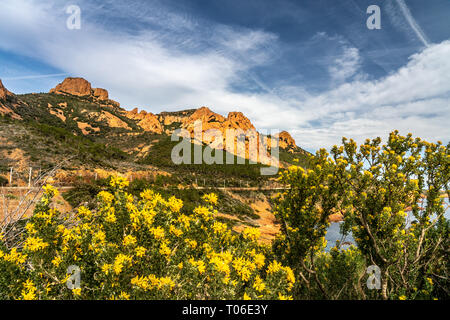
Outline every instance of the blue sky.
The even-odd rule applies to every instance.
[[[67,76],[82,76],[95,86],[108,89],[111,97],[127,109],[138,107],[154,113],[206,106],[221,114],[236,110],[244,112],[258,129],[277,129],[290,131],[298,144],[311,151],[338,143],[343,135],[360,141],[367,137],[386,136],[395,129],[433,140],[449,141],[450,130],[447,124],[450,111],[450,0],[341,0],[277,0],[227,0],[101,1],[1,0],[0,5],[0,77],[8,89],[16,93],[46,92]],[[81,7],[81,30],[69,30],[66,26],[66,7],[73,4]],[[366,27],[367,7],[375,3],[381,7],[381,30],[370,30]]]

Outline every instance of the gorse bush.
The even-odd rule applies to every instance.
[[[110,189],[99,192],[97,209],[92,211],[81,206],[75,216],[64,215],[52,208],[51,201],[58,191],[52,187],[46,185],[44,196],[37,205],[33,216],[26,222],[21,244],[9,249],[3,243],[0,252],[0,298],[5,299],[247,299],[255,298],[274,299],[288,299],[295,280],[292,270],[274,260],[269,260],[270,252],[269,247],[258,244],[259,230],[251,228],[245,229],[242,234],[233,234],[226,225],[215,220],[213,207],[217,202],[216,194],[208,194],[203,197],[205,204],[197,207],[189,215],[180,213],[183,203],[174,197],[167,199],[150,190],[143,191],[138,199],[124,191],[129,182],[119,177],[113,177],[110,182]],[[69,266],[79,267],[81,278],[80,287],[69,289],[66,283],[72,281]]]
[[[292,267],[299,279],[293,296],[308,298],[409,298],[448,298],[449,278],[448,270],[449,222],[445,217],[445,197],[449,197],[450,165],[450,150],[440,142],[436,144],[413,138],[409,133],[405,138],[396,131],[391,133],[386,144],[381,146],[381,138],[368,140],[358,148],[355,141],[344,138],[342,147],[334,146],[330,154],[321,149],[311,160],[311,169],[305,170],[294,165],[282,173],[280,179],[291,188],[279,195],[275,212],[281,223],[282,230],[274,244],[274,250],[282,262]],[[345,234],[351,232],[359,249],[340,250],[334,247],[329,254],[322,251],[330,214],[341,214],[344,219],[342,230]],[[380,290],[369,290],[363,280],[367,267],[372,265],[380,269]],[[336,286],[342,279],[336,273],[336,268],[346,276],[346,282]],[[409,218],[406,210],[412,211]],[[341,267],[335,266],[338,261]]]
[[[293,165],[280,173],[280,181],[286,185],[286,190],[275,198],[274,212],[282,228],[271,246],[259,244],[259,229],[248,228],[238,235],[215,218],[218,197],[215,193],[201,196],[201,203],[190,209],[183,208],[183,201],[173,196],[165,197],[151,189],[131,188],[127,180],[112,176],[107,188],[99,192],[90,207],[79,206],[76,214],[63,214],[53,208],[52,199],[58,191],[49,185],[44,188],[44,195],[30,218],[13,227],[21,240],[12,243],[8,228],[0,242],[0,299],[345,299],[449,299],[449,281],[448,254],[450,225],[445,216],[445,197],[449,197],[450,165],[449,146],[424,141],[409,134],[405,137],[393,132],[384,146],[378,137],[359,146],[352,140],[343,139],[343,145],[333,147],[330,153],[320,150],[308,160],[308,169]],[[347,246],[339,242],[327,252],[325,238],[331,215],[342,215],[341,232],[354,235],[355,245]],[[69,289],[66,283],[72,283],[69,266],[80,268],[81,286]]]

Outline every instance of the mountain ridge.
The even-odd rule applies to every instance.
[[[91,83],[82,78],[67,78],[46,93],[14,94],[6,89],[0,81],[0,114],[4,120],[0,124],[0,130],[7,142],[0,149],[0,155],[3,147],[4,160],[0,161],[0,168],[12,165],[16,160],[8,158],[11,150],[16,150],[15,154],[22,154],[27,158],[20,162],[28,162],[30,166],[52,165],[73,154],[83,153],[84,154],[73,162],[75,167],[86,166],[111,166],[117,168],[128,166],[145,170],[145,165],[161,165],[160,161],[149,160],[149,156],[165,158],[163,165],[172,168],[168,162],[170,158],[170,137],[176,129],[184,129],[193,135],[194,121],[201,121],[204,132],[209,129],[219,130],[224,136],[227,129],[237,129],[246,132],[245,148],[248,148],[249,137],[259,135],[251,121],[240,111],[229,112],[226,117],[214,112],[207,107],[167,112],[154,113],[137,109],[127,110],[114,100],[109,99],[109,92],[105,89],[92,87]],[[306,156],[307,152],[297,146],[289,133],[284,131],[279,133],[282,160],[290,162],[293,158]],[[249,152],[239,153],[243,150],[227,148],[220,144],[212,148],[222,149],[236,156],[244,154],[249,160]],[[164,156],[151,150],[156,147],[160,149],[163,145]],[[15,124],[6,129],[7,118],[13,120]],[[264,136],[264,143],[270,142],[270,137]],[[258,158],[251,159],[260,162]]]

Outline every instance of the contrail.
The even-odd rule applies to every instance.
[[[4,80],[16,80],[35,79],[44,78],[61,76],[68,75],[65,73],[58,73],[60,74],[55,74],[37,75],[20,76],[16,77],[7,77],[1,78]]]
[[[412,29],[413,29],[417,36],[423,43],[427,48],[430,44],[427,38],[427,37],[421,28],[417,23],[413,17],[409,9],[405,3],[404,0],[396,0],[396,1],[400,8],[403,14],[410,25]]]

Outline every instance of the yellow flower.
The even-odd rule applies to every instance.
[[[258,228],[246,227],[248,228],[244,229],[243,234],[244,238],[254,241],[258,240],[260,236],[260,232]]]
[[[110,270],[112,266],[111,264],[103,264],[103,266],[101,268],[102,272],[106,274],[104,275],[108,275]]]
[[[211,213],[208,208],[207,208],[203,206],[198,206],[200,207],[197,207],[193,210],[195,214],[202,217],[207,221],[211,219]]]
[[[148,277],[140,276],[142,277],[137,276],[132,279],[131,280],[131,284],[136,286],[142,289],[147,290],[149,287],[149,281]]]
[[[167,243],[162,243],[160,247],[159,252],[160,254],[167,257],[170,256],[171,252],[171,249],[165,244]]]
[[[295,282],[295,277],[293,272],[291,268],[289,267],[284,267],[285,272],[286,270],[286,275],[289,287],[289,291],[292,288]]]
[[[243,301],[244,300],[251,300],[251,297],[246,293],[244,293]]]
[[[156,228],[150,228],[150,232],[155,238],[155,239],[159,240],[164,239],[165,235],[164,229],[159,226]]]
[[[74,296],[80,296],[81,294],[81,288],[75,288],[77,289],[72,289],[72,294],[73,292]]]
[[[114,196],[110,193],[106,191],[102,191],[98,193],[98,198],[107,204],[111,204],[114,199]]]
[[[118,187],[116,188],[122,189],[128,186],[129,185],[129,181],[126,179],[122,177],[118,176],[113,176],[112,178],[111,176],[110,185],[112,187]]]
[[[279,300],[292,300],[294,299],[290,296],[285,296],[280,293],[278,295]]]
[[[126,246],[130,246],[136,244],[137,241],[135,237],[131,235],[128,235],[124,237],[123,241],[123,245]]]
[[[25,242],[24,245],[24,249],[35,252],[46,248],[49,244],[43,241],[41,238],[37,237],[28,237]]]
[[[195,249],[197,246],[197,241],[189,239],[185,239],[184,241],[193,249]]]
[[[258,276],[256,276],[255,281],[253,285],[253,287],[256,291],[261,292],[265,289],[265,284],[262,279]]]
[[[57,267],[59,266],[62,261],[61,257],[60,256],[56,256],[51,262],[53,262],[51,263]]]
[[[180,215],[177,220],[179,220],[177,221],[183,224],[185,229],[188,230],[190,226],[190,220],[191,220],[188,216],[184,215]]]
[[[43,188],[45,195],[49,197],[49,198],[58,196],[59,193],[58,190],[51,185],[49,184],[48,184],[43,187]]]
[[[22,293],[22,299],[25,300],[35,300],[36,298],[36,297],[35,293],[37,289],[36,288],[34,285],[34,283],[29,279],[24,283],[23,284],[24,288],[21,293]]]
[[[30,235],[33,235],[37,233],[37,230],[35,230],[35,227],[33,223],[28,222],[25,226],[25,228]]]
[[[202,274],[205,272],[206,268],[204,262],[200,260],[199,261],[195,261],[192,257],[190,260],[189,258],[189,263],[195,267],[196,267],[199,273]]]
[[[169,206],[172,211],[176,213],[180,212],[180,211],[183,206],[183,201],[179,199],[175,198],[177,197],[171,196],[173,197],[169,198],[167,205]]]
[[[16,264],[22,264],[26,261],[27,255],[19,252],[18,253],[16,248],[12,248],[9,254],[4,254],[3,259],[6,261],[12,262]]]
[[[212,227],[214,231],[214,233],[221,234],[227,231],[227,225],[223,223],[219,222],[214,222],[213,226]]]
[[[27,292],[23,290],[22,292],[22,296],[23,300],[34,300],[36,299],[36,295],[35,295],[34,291]]]
[[[119,254],[115,259],[113,268],[115,273],[118,274],[120,274],[123,268],[125,263],[131,263],[132,258],[128,256],[123,254]]]
[[[169,277],[163,277],[159,279],[158,288],[161,288],[167,286],[171,291],[175,286],[175,282]]]
[[[184,233],[181,230],[176,228],[175,226],[171,225],[169,229],[170,232],[174,234],[174,235],[178,237],[182,235]]]
[[[210,264],[213,264],[215,268],[216,269],[220,272],[222,272],[228,275],[230,273],[230,269],[228,263],[221,259],[219,255],[214,255],[210,260]]]
[[[275,273],[282,269],[283,265],[282,267],[281,263],[280,263],[275,260],[268,266],[267,272],[268,274]]]
[[[264,255],[259,253],[254,256],[254,261],[258,269],[262,268],[264,266],[265,262],[265,257]]]
[[[374,177],[373,176],[372,173],[366,170],[364,171],[364,175],[370,178]]]
[[[406,300],[406,296],[405,295],[401,295],[400,297],[399,295],[399,300]]]
[[[135,249],[136,253],[136,256],[140,257],[144,256],[146,252],[146,248],[145,248],[141,246],[140,246]]]
[[[106,238],[106,234],[101,230],[98,231],[94,234],[93,239],[95,241],[97,241],[101,243],[105,243],[104,242]]]
[[[218,200],[218,198],[216,194],[212,193],[208,194],[206,194],[201,198],[208,203],[213,204],[211,205],[216,205]]]
[[[88,217],[92,216],[92,214],[90,210],[83,206],[80,206],[78,210],[78,214],[82,217]]]
[[[241,257],[234,259],[232,264],[238,275],[240,276],[243,281],[247,281],[249,280],[252,273],[256,268],[255,264],[244,258]]]
[[[116,221],[115,211],[114,207],[113,207],[109,208],[109,209],[106,214],[105,221],[111,223],[117,222]]]
[[[120,299],[125,300],[129,300],[130,296],[130,295],[122,291],[121,292],[119,296]]]

